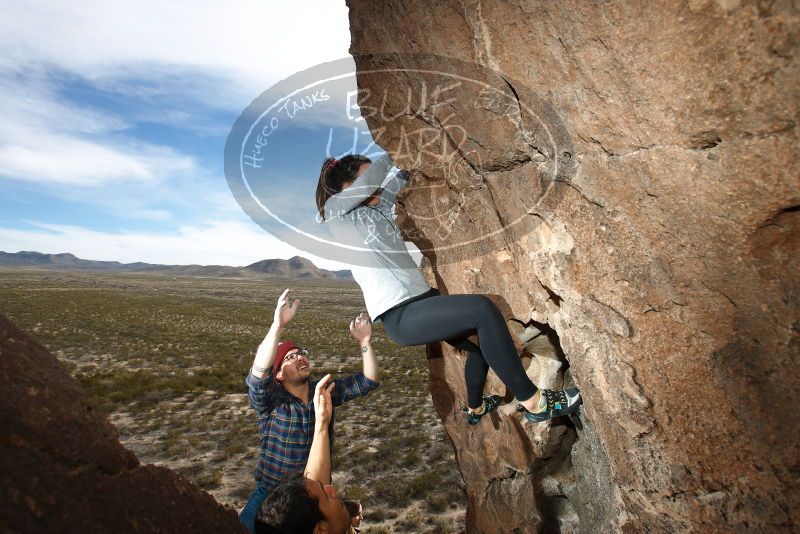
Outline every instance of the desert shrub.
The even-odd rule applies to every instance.
[[[397,521],[396,526],[403,532],[421,532],[424,524],[424,519],[419,512],[415,510],[408,513],[403,517]]]
[[[386,510],[383,506],[369,507],[364,506],[364,517],[366,522],[381,522],[387,517]]]
[[[401,480],[395,479],[384,478],[374,482],[371,488],[374,498],[379,502],[384,502],[391,507],[403,507],[408,505],[411,499],[412,491],[408,484]]]
[[[362,502],[362,505],[366,501],[368,497],[368,493],[362,486],[356,485],[346,485],[342,491],[346,498],[357,500]]]
[[[405,460],[406,464],[410,467],[414,467],[420,464],[421,460],[420,454],[417,449],[408,449],[405,454]]]
[[[176,468],[176,471],[182,476],[188,479],[193,481],[202,474],[205,468],[203,464],[198,462],[199,463],[193,463]]]
[[[450,502],[450,498],[446,494],[436,493],[429,493],[425,498],[425,502],[426,508],[429,512],[436,513],[440,513],[446,510]]]
[[[455,481],[449,481],[441,488],[451,504],[464,502],[466,498],[466,491],[464,483],[459,475]]]
[[[415,476],[408,482],[408,486],[411,492],[412,497],[417,498],[423,498],[430,493],[434,493],[441,489],[441,477],[437,471],[433,470],[427,470]]]
[[[220,452],[219,456],[221,461],[230,459],[234,456],[241,454],[247,451],[248,447],[244,444],[239,442],[234,442],[229,445],[225,446]]]
[[[194,477],[193,482],[206,491],[218,488],[220,484],[223,474],[222,470],[206,470]]]
[[[235,489],[231,493],[232,496],[242,501],[246,501],[252,493],[254,489],[254,485],[252,482],[249,484],[241,484],[237,485]]]
[[[77,377],[87,394],[92,405],[106,416],[120,407],[135,402],[151,407],[161,401],[189,393],[199,393],[209,390],[223,394],[241,392],[242,374],[233,373],[228,369],[211,368],[197,370],[190,374],[180,372],[169,375],[165,375],[152,371],[136,371],[124,369],[108,372],[101,372],[89,374],[78,374]]]
[[[432,519],[428,522],[432,524],[426,531],[427,534],[451,534],[456,531],[455,527],[452,522],[452,521],[446,518],[441,518],[437,517]]]
[[[162,443],[161,450],[163,454],[171,458],[176,458],[180,456],[185,456],[189,449],[188,446],[181,436],[177,435],[167,435]]]

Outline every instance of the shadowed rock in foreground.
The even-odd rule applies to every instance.
[[[349,0],[353,52],[358,70],[359,105],[376,141],[412,174],[411,187],[399,200],[398,217],[406,237],[424,250],[429,278],[444,293],[484,293],[497,301],[516,334],[529,375],[542,387],[558,387],[571,380],[583,391],[582,429],[563,421],[532,428],[506,409],[472,429],[463,423],[464,356],[443,345],[444,358],[430,358],[432,397],[457,452],[468,495],[468,532],[790,532],[800,521],[800,387],[800,261],[800,152],[797,133],[800,97],[800,16],[796,1],[755,2],[692,0],[687,2],[468,0],[442,2]],[[507,393],[503,385],[489,375],[488,393]]]
[[[0,472],[0,529],[4,532],[80,532],[85,534],[99,532],[243,532],[234,511],[219,504],[211,496],[168,469],[151,465],[141,466],[136,456],[121,445],[115,429],[105,418],[93,413],[78,383],[52,354],[22,332],[4,316],[0,315]]]

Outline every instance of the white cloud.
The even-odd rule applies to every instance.
[[[294,4],[283,0],[243,0],[224,2],[212,0],[159,1],[87,0],[80,2],[50,2],[42,0],[6,3],[0,18],[0,45],[7,62],[22,65],[37,62],[49,63],[90,78],[119,77],[120,70],[162,65],[181,65],[220,73],[230,80],[229,90],[251,99],[270,85],[294,72],[347,55],[350,39],[345,1],[317,0]]]
[[[69,252],[83,259],[118,261],[125,263],[141,261],[151,263],[185,265],[189,264],[242,266],[268,258],[288,258],[299,255],[310,258],[318,267],[335,270],[349,268],[341,263],[320,259],[300,251],[280,241],[251,224],[230,220],[199,226],[184,226],[170,233],[124,232],[105,232],[74,226],[46,224],[31,222],[33,229],[0,228],[0,250],[11,252],[26,250],[47,253]]]
[[[177,2],[93,0],[77,3],[34,0],[0,4],[0,132],[0,177],[15,179],[18,190],[31,190],[73,201],[65,206],[78,211],[88,204],[105,207],[116,215],[156,221],[179,219],[187,225],[168,233],[104,232],[71,226],[44,226],[26,230],[0,228],[0,249],[68,251],[85,258],[162,263],[203,263],[244,264],[270,257],[289,257],[298,253],[247,221],[224,186],[224,176],[214,176],[195,159],[169,146],[135,141],[129,129],[142,122],[154,122],[223,136],[230,125],[218,125],[209,110],[239,111],[274,82],[313,65],[347,56],[350,39],[345,2],[338,0],[316,0],[295,4],[281,0],[243,0],[224,3],[207,0]],[[75,94],[61,92],[70,82],[129,98],[132,107],[107,111]],[[311,258],[321,266],[347,268],[332,262]],[[229,221],[208,225],[192,222],[199,219]]]
[[[116,0],[90,0],[76,4],[36,0],[7,4],[0,8],[0,47],[5,51],[0,63],[0,148],[0,174],[17,179],[86,186],[122,179],[149,180],[192,168],[190,158],[157,146],[125,144],[124,130],[140,119],[185,127],[197,119],[196,106],[239,111],[269,85],[291,74],[324,61],[346,57],[350,39],[345,2],[314,0],[296,6],[281,0],[243,0],[224,3],[207,0],[164,3],[148,0],[133,3]],[[61,76],[76,76],[100,90],[135,96],[145,105],[132,116],[123,117],[74,104],[58,93],[54,72]],[[221,135],[230,125],[205,124],[201,120],[190,127],[201,134]],[[169,100],[168,107],[146,104],[159,98]],[[337,121],[335,117],[313,117],[314,122]],[[108,132],[122,133],[112,143]]]
[[[0,124],[0,176],[26,181],[85,186],[95,186],[106,182],[122,180],[153,181],[175,173],[186,172],[195,169],[192,158],[167,147],[127,140],[123,137],[112,135],[128,126],[126,121],[114,115],[68,103],[59,98],[53,85],[46,75],[35,72],[29,75],[0,77],[0,113],[4,119]]]
[[[190,171],[194,166],[192,158],[178,154],[166,147],[144,146],[138,151],[116,148],[65,136],[40,134],[27,139],[17,139],[15,143],[0,147],[0,173],[21,180],[83,186],[93,186],[111,181],[124,179],[128,180],[151,181],[170,173]]]
[[[119,117],[88,108],[66,103],[57,93],[50,76],[42,68],[25,68],[22,72],[11,69],[0,69],[0,112],[4,118],[0,125],[0,136],[11,137],[25,131],[29,125],[34,125],[37,129],[52,132],[67,132],[85,134],[92,134],[123,130],[130,125]]]

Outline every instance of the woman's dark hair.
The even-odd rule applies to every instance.
[[[341,191],[343,183],[355,180],[355,176],[358,172],[361,165],[365,163],[371,163],[370,159],[361,155],[347,155],[337,160],[333,158],[327,158],[323,161],[316,193],[316,201],[320,218],[324,221],[324,206],[328,199]]]
[[[316,525],[325,519],[320,510],[318,500],[309,493],[305,486],[305,478],[301,475],[281,481],[269,494],[260,507],[255,522],[255,533],[260,534],[285,533],[312,534]]]

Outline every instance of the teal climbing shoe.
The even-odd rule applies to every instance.
[[[467,407],[462,408],[466,413],[466,418],[469,425],[477,425],[482,417],[495,410],[499,407],[502,399],[499,395],[483,396],[484,410],[481,414],[476,414],[469,411]]]
[[[531,412],[526,409],[520,404],[517,405],[517,410],[523,413],[524,417],[529,421],[533,423],[543,422],[556,417],[567,416],[575,413],[582,402],[580,391],[576,388],[562,390],[558,390],[540,389],[542,397],[546,402],[546,407],[541,412]]]

